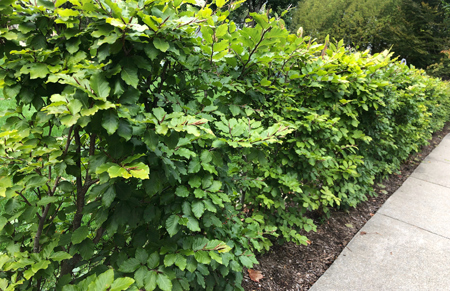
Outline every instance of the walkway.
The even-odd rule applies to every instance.
[[[443,140],[404,183],[386,202],[349,243],[336,260],[318,281],[312,286],[311,291],[335,291],[356,290],[360,291],[379,290],[406,290],[410,291],[419,290],[450,290],[450,133]]]

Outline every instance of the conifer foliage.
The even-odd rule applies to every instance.
[[[320,1],[306,0],[300,2],[296,10],[293,14],[293,23],[291,28],[294,32],[299,26],[303,27],[306,34],[318,38],[321,42],[328,34],[338,40],[343,38],[347,46],[358,47],[362,50],[370,48],[372,53],[376,53],[389,49],[394,52],[395,56],[406,59],[408,63],[420,68],[425,69],[447,57],[441,52],[448,49],[450,45],[450,38],[448,34],[450,26],[449,15],[444,12],[449,1],[437,0],[418,1],[414,0],[368,0],[364,1],[350,0],[330,0]],[[434,70],[434,74],[440,76],[449,72]]]

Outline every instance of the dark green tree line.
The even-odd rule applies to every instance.
[[[445,9],[448,1],[434,0],[423,1],[415,0],[367,0],[363,1],[347,0],[326,0],[318,2],[310,0],[299,2],[298,7],[294,13],[291,28],[292,32],[300,27],[304,28],[305,33],[322,40],[328,35],[338,40],[342,38],[347,45],[358,47],[363,50],[369,48],[373,54],[390,48],[398,57],[406,59],[408,63],[420,68],[436,69],[431,72],[440,75],[444,74],[443,67],[437,68],[435,64],[449,58],[441,52],[449,48],[449,40],[448,33],[450,26],[448,14]]]

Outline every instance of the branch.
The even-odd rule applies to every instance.
[[[21,196],[24,200],[24,201],[27,205],[32,206],[31,204],[27,199],[22,193],[22,191],[20,192],[16,191],[17,194]]]
[[[105,230],[101,227],[97,230],[95,238],[93,240],[94,244],[97,244],[100,240],[103,235],[104,231]]]
[[[43,228],[50,208],[50,204],[47,204],[47,205],[44,210],[42,215],[39,220],[39,224],[38,229],[36,233],[34,242],[33,251],[35,253],[39,253],[40,249],[39,243]]]
[[[244,65],[242,69],[241,74],[239,78],[242,76],[246,68],[246,67],[250,61],[252,56],[256,51],[259,46],[264,39],[264,35],[272,29],[272,27],[270,27],[268,28],[262,32],[261,38],[260,40],[254,48],[249,55],[247,62]]]
[[[73,130],[74,125],[73,127],[72,125],[69,129],[69,134],[68,132],[67,140],[65,148],[63,152],[63,156],[65,156],[67,154],[69,146],[70,146],[71,139],[71,135]]]
[[[76,166],[78,170],[79,168],[79,173],[77,173],[76,182],[77,192],[76,211],[75,216],[73,222],[73,227],[72,231],[74,231],[80,227],[83,215],[82,211],[84,207],[84,202],[85,195],[82,182],[81,169],[81,143],[80,138],[79,129],[77,126],[74,133],[76,146],[77,146],[76,151]]]

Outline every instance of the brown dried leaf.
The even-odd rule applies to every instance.
[[[361,230],[360,235],[366,235],[368,233],[364,231],[362,231]]]
[[[254,270],[252,269],[248,269],[249,276],[252,281],[259,282],[259,280],[263,279],[264,277],[261,272],[261,271]]]

